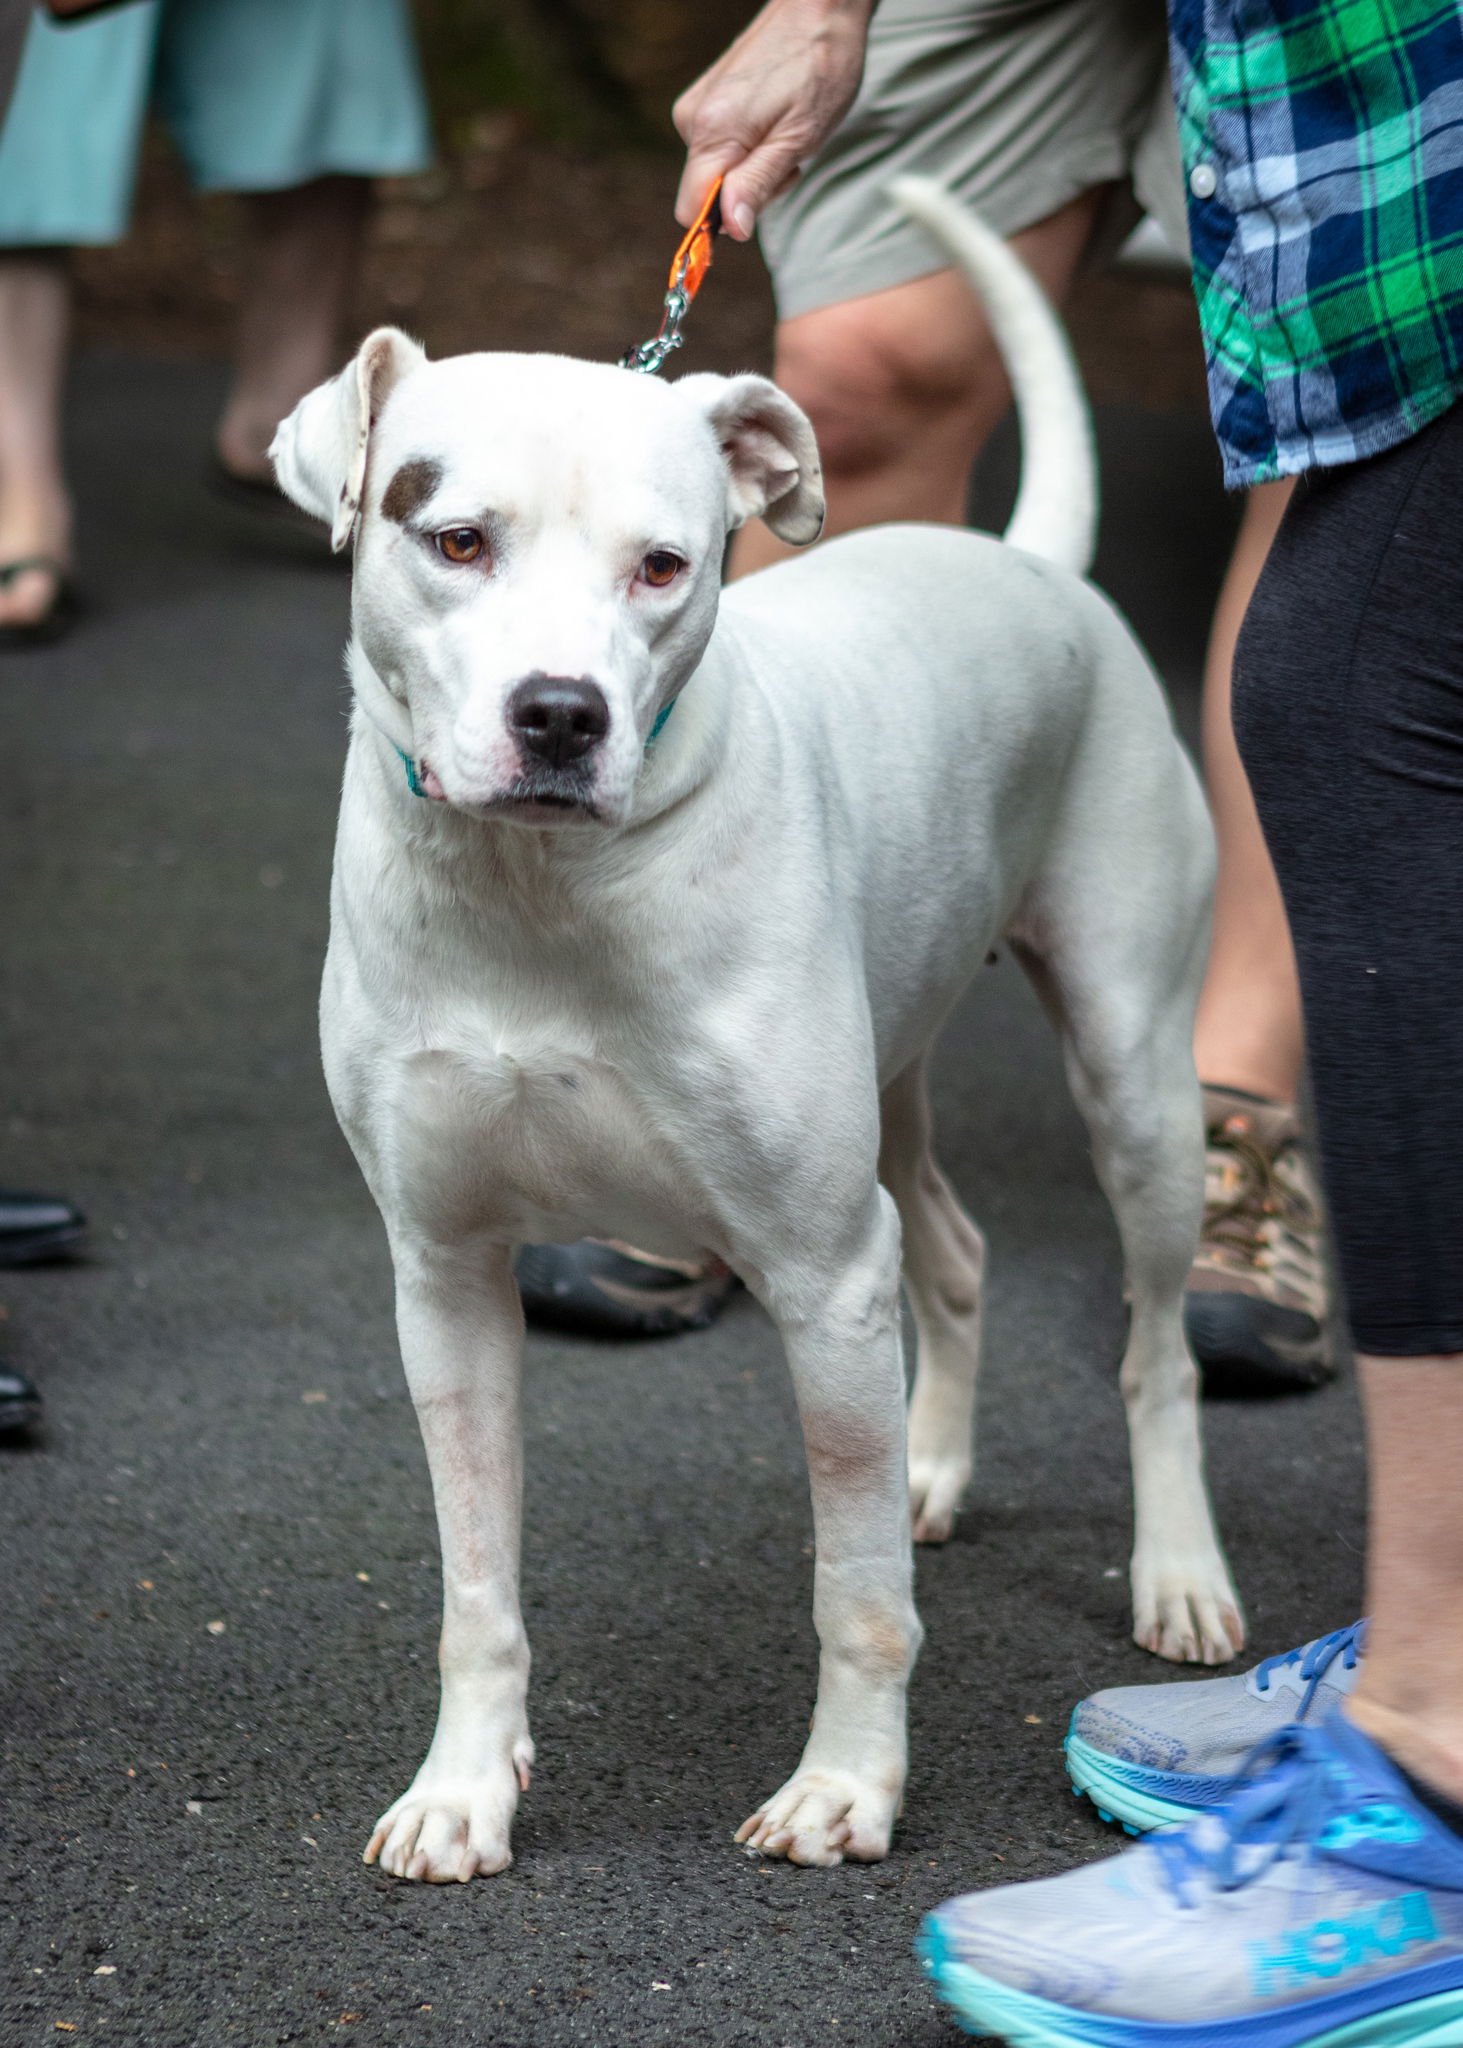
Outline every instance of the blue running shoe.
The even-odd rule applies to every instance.
[[[1089,1795],[1104,1820],[1119,1820],[1130,1834],[1188,1820],[1224,1801],[1250,1752],[1285,1725],[1310,1721],[1319,1724],[1354,1685],[1367,1629],[1364,1620],[1262,1662],[1248,1673],[1197,1681],[1138,1685],[1101,1691],[1080,1702],[1073,1713],[1065,1746],[1066,1765],[1076,1792]]]
[[[917,1947],[938,1989],[971,2033],[999,2035],[1018,2048],[1384,2048],[1454,2048],[1463,2043],[1463,1841],[1421,1804],[1386,1756],[1337,1709],[1323,1725],[1288,1727],[1257,1750],[1228,1805],[1065,1876],[974,1893],[947,1903],[926,1919]]]

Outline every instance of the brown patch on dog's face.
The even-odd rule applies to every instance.
[[[441,465],[431,459],[418,458],[404,463],[395,473],[387,485],[381,500],[381,514],[397,523],[405,524],[438,488],[442,475]]]

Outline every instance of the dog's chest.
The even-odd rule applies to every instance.
[[[668,1251],[694,1195],[671,1147],[663,1141],[657,1105],[641,1079],[606,1051],[542,1027],[463,1033],[397,1062],[391,1123],[401,1185],[450,1232],[484,1230],[518,1241],[589,1234],[650,1237],[657,1250]]]

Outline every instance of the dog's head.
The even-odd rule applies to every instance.
[[[470,814],[539,825],[624,819],[652,725],[694,671],[714,626],[726,534],[754,515],[791,543],[816,539],[824,507],[814,434],[802,413],[765,378],[694,376],[674,382],[561,357],[481,354],[434,362],[396,329],[380,329],[341,375],[306,397],[279,429],[271,452],[282,489],[303,508],[331,524],[334,547],[355,543],[353,629],[371,672],[395,702],[380,709],[404,731],[428,793]]]

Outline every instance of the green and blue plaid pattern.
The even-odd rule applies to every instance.
[[[1205,341],[1212,413],[1230,486],[1363,459],[1406,438],[1450,406],[1463,383],[1463,0],[1171,0],[1170,19],[1175,86],[1189,197],[1195,287]]]

